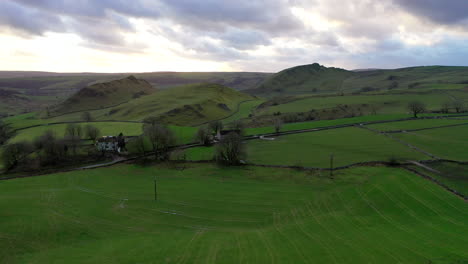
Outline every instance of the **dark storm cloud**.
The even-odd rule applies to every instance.
[[[0,4],[0,27],[4,27],[15,30],[20,30],[29,34],[36,35],[40,35],[47,31],[53,31],[60,32],[65,30],[65,26],[59,17],[45,13],[41,12],[37,10],[25,8],[13,2],[6,1],[2,1]]]
[[[115,0],[5,0],[4,5],[9,8],[3,8],[1,24],[38,35],[48,31],[55,32],[67,32],[74,33],[89,41],[101,45],[125,45],[122,35],[123,32],[136,32],[129,18],[143,18],[158,22],[164,20],[183,28],[184,33],[189,32],[196,32],[188,45],[194,51],[199,51],[203,54],[209,53],[209,47],[213,47],[213,53],[220,54],[222,49],[211,43],[199,39],[205,37],[220,41],[228,50],[229,57],[235,57],[244,50],[252,49],[260,45],[271,45],[270,39],[279,36],[292,35],[301,31],[303,24],[291,14],[287,0],[254,1],[250,0],[227,1],[209,0],[202,1],[196,0],[135,0],[131,1]],[[173,40],[177,39],[172,35],[163,35]]]
[[[12,1],[23,4],[23,5],[49,11],[58,14],[74,16],[86,16],[101,17],[106,16],[106,11],[114,11],[118,13],[135,17],[152,17],[154,18],[159,16],[158,5],[157,1],[131,0],[133,1],[121,0],[6,0],[8,1]]]
[[[173,19],[192,26],[207,30],[220,30],[227,25],[242,28],[249,28],[264,31],[271,33],[292,31],[303,28],[302,22],[293,16],[291,12],[287,1],[277,0],[262,0],[258,1],[250,0],[225,1],[213,0],[206,0],[202,1],[196,0],[161,0],[168,8],[170,14]]]
[[[409,12],[415,15],[419,16],[424,17],[438,23],[445,24],[454,24],[468,19],[468,0],[394,0],[394,2]]]

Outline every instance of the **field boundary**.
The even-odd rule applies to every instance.
[[[433,182],[446,190],[461,198],[465,201],[468,201],[468,197],[461,193],[449,187],[443,183],[436,179],[426,174],[414,169],[407,166],[402,166],[402,168],[407,170],[408,171],[413,173]],[[415,163],[411,163],[417,166],[425,169],[425,168],[420,166]]]
[[[384,133],[391,133],[389,134],[397,133],[414,132],[426,130],[436,129],[443,128],[447,128],[461,126],[468,125],[468,123],[461,123],[463,124],[458,124],[448,125],[432,127],[423,128],[415,129],[403,130],[399,130],[381,131]]]

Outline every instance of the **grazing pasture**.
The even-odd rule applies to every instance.
[[[468,197],[468,164],[461,164],[450,162],[437,162],[433,163],[427,164],[424,165],[436,171],[431,171],[419,167],[413,166],[413,168],[436,179],[450,188]]]
[[[334,166],[344,166],[359,162],[374,161],[390,161],[391,159],[404,160],[413,159],[417,160],[428,159],[429,157],[414,151],[382,135],[378,135],[367,130],[354,127],[307,133],[283,136],[277,137],[274,141],[262,140],[255,140],[248,142],[247,149],[248,157],[248,161],[257,164],[280,165],[287,165],[328,168],[330,165],[330,155],[334,153]]]
[[[432,128],[442,126],[460,125],[467,124],[468,126],[468,119],[464,120],[444,119],[421,119],[419,120],[413,120],[396,122],[377,124],[370,125],[371,128],[376,129],[382,131],[389,131],[408,130],[419,129]]]
[[[319,97],[310,97],[283,104],[280,104],[263,109],[260,113],[265,114],[272,114],[278,112],[284,113],[295,112],[307,112],[312,110],[316,110],[332,108],[340,105],[344,107],[348,106],[352,106],[355,108],[361,106],[363,109],[371,105],[375,110],[377,114],[399,114],[408,112],[407,107],[408,103],[416,100],[425,103],[429,110],[439,110],[443,104],[452,100],[450,96],[444,92],[436,92],[421,94],[392,94],[370,95],[339,96]]]
[[[468,258],[466,250],[468,227],[466,223],[468,208],[467,203],[433,183],[397,168],[359,168],[337,172],[333,179],[319,173],[292,170],[249,167],[221,169],[215,166],[188,164],[185,170],[176,170],[161,166],[122,165],[114,167],[5,181],[0,183],[0,232],[3,245],[0,249],[0,263],[48,263],[65,261],[69,263],[160,263],[336,263],[461,263]],[[154,179],[157,183],[157,201],[154,200]]]
[[[468,125],[465,126],[452,127],[446,128],[442,128],[404,133],[393,134],[397,137],[437,156],[442,158],[455,160],[468,161]]]

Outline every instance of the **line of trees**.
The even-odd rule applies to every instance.
[[[1,160],[2,160],[5,170],[11,170],[22,165],[41,166],[56,165],[66,160],[71,157],[75,157],[80,155],[81,139],[89,139],[94,142],[100,135],[99,129],[91,125],[83,127],[77,124],[69,124],[65,129],[64,136],[59,138],[52,130],[46,131],[31,142],[26,141],[10,143],[3,148]],[[84,154],[88,155],[89,153]]]

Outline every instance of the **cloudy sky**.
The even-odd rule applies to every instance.
[[[349,69],[364,68],[393,68],[418,65],[468,65],[468,0],[129,0],[0,0],[0,70],[30,70],[72,72],[92,71],[99,72],[186,71],[262,71],[273,72],[292,66],[317,62],[321,64]]]

